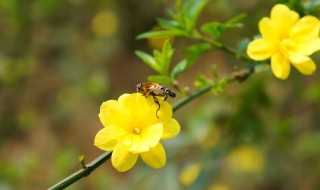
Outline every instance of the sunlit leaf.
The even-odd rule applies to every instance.
[[[224,31],[223,27],[224,28],[222,23],[215,21],[213,22],[207,23],[203,25],[202,24],[201,31],[202,31],[206,33],[211,35],[213,39],[218,40],[219,40],[222,34],[223,30]]]
[[[163,30],[149,31],[141,34],[136,37],[138,39],[151,38],[168,37],[182,36],[186,36],[187,35],[186,32],[183,31],[178,29],[172,29],[168,30]]]
[[[188,65],[188,60],[186,59],[184,59],[180,61],[173,69],[171,73],[171,78],[174,80],[176,80],[181,73],[186,69]]]
[[[185,12],[185,16],[188,18],[186,19],[185,20],[190,23],[185,23],[187,24],[187,28],[189,31],[193,29],[194,28],[199,17],[202,11],[206,5],[209,1],[210,0],[188,0],[184,2],[184,8],[183,8]]]
[[[205,52],[212,50],[213,48],[210,44],[206,43],[198,43],[193,45],[192,45],[188,47],[188,48],[183,51],[184,54],[187,55],[190,63],[190,65],[192,61],[193,62],[201,55]]]
[[[233,28],[237,28],[242,27],[242,23],[240,23],[241,20],[246,17],[246,13],[242,13],[230,19],[225,23],[223,23],[216,21],[205,23],[205,24],[201,26],[201,31],[211,35],[214,40],[220,40],[222,34],[228,29]]]
[[[177,21],[173,20],[167,20],[159,18],[158,17],[157,21],[159,25],[166,29],[172,29],[177,28],[175,29],[179,28],[179,23]]]
[[[197,76],[195,81],[194,84],[197,88],[204,86],[208,84],[212,83],[212,80],[201,74]]]
[[[135,51],[135,54],[141,59],[150,67],[156,71],[160,73],[161,73],[162,69],[160,65],[158,65],[155,59],[150,55],[144,52],[140,51],[136,50],[138,51]]]
[[[235,16],[228,20],[226,23],[227,24],[231,25],[232,24],[236,24],[237,27],[237,24],[240,24],[240,21],[244,19],[247,15],[246,13],[242,13],[240,14]]]
[[[163,46],[162,52],[163,62],[163,74],[168,74],[168,72],[171,61],[172,55],[173,57],[174,50],[173,50],[171,45],[170,40],[166,40],[166,41]]]
[[[216,84],[212,86],[212,90],[213,94],[217,95],[218,94],[224,91],[224,89],[227,83],[225,80],[226,79],[221,79],[216,83],[214,83]]]

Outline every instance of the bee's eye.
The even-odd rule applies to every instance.
[[[140,90],[141,90],[141,85],[142,87],[141,83],[140,83],[136,85],[137,89]]]

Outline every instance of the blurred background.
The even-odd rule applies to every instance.
[[[174,9],[174,0],[68,0],[64,1],[50,0],[9,0],[0,2],[0,190],[23,189],[46,189],[81,168],[77,159],[78,155],[84,155],[87,164],[104,152],[93,146],[94,135],[103,127],[98,118],[99,108],[102,102],[111,99],[117,99],[121,94],[135,92],[135,84],[146,80],[147,76],[155,73],[134,55],[134,50],[142,50],[150,53],[155,48],[161,47],[162,40],[135,40],[137,35],[156,27],[156,18],[167,17],[166,9]],[[100,189],[173,189],[208,189],[213,190],[258,189],[264,190],[279,189],[300,189],[309,190],[320,189],[320,104],[320,75],[318,70],[311,76],[303,76],[293,68],[289,79],[284,81],[276,79],[270,70],[253,75],[246,82],[229,84],[223,92],[217,95],[208,93],[177,111],[174,116],[180,123],[182,130],[178,137],[163,142],[167,155],[167,163],[164,168],[157,170],[150,168],[139,160],[136,166],[127,173],[118,173],[108,161],[90,175],[67,188],[71,190]],[[260,18],[268,15],[274,1],[244,0],[216,0],[209,3],[200,18],[200,23],[216,20],[222,22],[245,11],[248,15],[243,21],[245,27],[227,32],[222,39],[233,48],[243,38],[251,38],[258,33],[257,24]],[[209,70],[213,64],[217,64],[217,71],[220,76],[237,68],[241,68],[241,62],[219,51],[206,54],[190,69],[180,77],[179,83],[193,90],[193,83],[198,73],[212,77]],[[173,61],[178,60],[181,50],[193,41],[178,38],[174,40],[173,46],[178,56]],[[311,56],[319,66],[320,60],[320,53]],[[180,95],[175,99],[168,100],[172,103],[180,99]]]

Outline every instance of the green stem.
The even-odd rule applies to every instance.
[[[192,93],[188,94],[188,96],[175,103],[172,107],[174,112],[176,111],[183,106],[197,97],[203,94],[208,91],[212,88],[212,84],[207,84],[209,85],[206,85],[196,90]]]
[[[205,42],[211,45],[212,47],[220,49],[227,53],[236,57],[243,61],[247,62],[251,62],[253,60],[251,59],[245,55],[241,54],[234,49],[230,47],[223,45],[221,42],[215,41],[202,35],[201,34],[201,33],[197,31],[193,31],[195,32],[190,36],[189,37],[195,40],[197,40]]]
[[[253,73],[255,65],[254,63],[253,63],[248,66],[238,71],[233,72],[230,74],[224,76],[224,77],[217,81],[206,85],[196,90],[189,94],[184,98],[177,102],[172,106],[174,112],[178,110],[180,108],[194,99],[205,93],[209,91],[214,87],[218,85],[219,85],[219,81],[224,80],[226,84],[227,83],[230,83],[234,81],[243,81]],[[82,178],[87,176],[98,167],[103,163],[109,159],[111,158],[112,152],[105,152],[100,156],[87,165],[82,169],[67,177],[53,186],[48,189],[51,190],[58,190],[63,189],[67,187]]]
[[[81,169],[69,176],[65,178],[61,181],[49,188],[48,190],[58,190],[63,189],[67,187],[80,179],[87,176],[99,166],[110,158],[112,154],[112,152],[106,152],[104,153],[90,163],[86,165],[83,169]]]

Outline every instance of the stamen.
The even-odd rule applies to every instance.
[[[133,131],[135,134],[139,134],[141,131],[142,130],[138,127],[137,127],[133,129]]]

